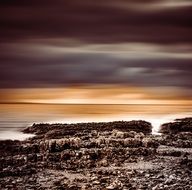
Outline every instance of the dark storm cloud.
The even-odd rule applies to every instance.
[[[113,53],[66,53],[59,56],[55,56],[47,58],[46,56],[39,59],[37,57],[33,59],[29,59],[23,55],[11,57],[6,59],[3,64],[0,65],[0,74],[1,78],[0,85],[2,87],[37,87],[60,86],[65,86],[71,84],[123,84],[145,86],[166,86],[187,87],[191,88],[191,77],[192,73],[191,60],[190,58],[160,58],[155,57],[147,58],[137,58],[131,59],[128,57],[123,58],[114,56]]]
[[[107,42],[107,43],[131,41],[144,42],[156,42],[165,43],[192,42],[191,32],[192,13],[192,6],[179,6],[167,8],[161,7],[161,4],[155,4],[167,1],[119,1],[111,0],[113,1],[71,0],[57,0],[53,1],[49,0],[26,0],[14,0],[8,1],[4,0],[0,2],[1,7],[0,10],[1,14],[0,21],[1,26],[0,35],[1,40],[12,40],[55,37],[76,38],[88,42]],[[156,5],[149,10],[144,10],[152,4]],[[147,7],[142,10],[142,6]],[[157,10],[156,8],[161,8]]]
[[[0,88],[35,87],[40,87],[63,86],[73,84],[85,84],[102,83],[113,84],[115,83],[122,84],[148,86],[166,86],[187,87],[192,88],[191,82],[192,68],[192,59],[190,54],[192,45],[192,29],[191,25],[192,21],[192,8],[191,1],[187,0],[182,1],[178,0],[174,2],[170,0],[148,0],[144,1],[128,0],[104,0],[102,1],[84,0],[0,0],[0,7]],[[94,46],[99,44],[108,44],[109,51],[98,51],[99,47],[96,51],[90,52],[89,48],[83,49],[85,45],[90,45]],[[129,44],[130,48],[123,53],[124,49],[117,49],[111,52],[110,48],[123,43]],[[133,42],[143,46],[146,50],[140,52],[131,47]],[[170,55],[166,55],[167,47],[171,43],[173,51],[169,48]],[[155,44],[154,51],[152,46],[149,50],[150,55],[148,55],[148,44]],[[187,53],[188,57],[177,57],[179,53]],[[188,44],[189,49],[182,48]],[[182,47],[177,50],[176,45]],[[158,49],[161,45],[163,49]]]

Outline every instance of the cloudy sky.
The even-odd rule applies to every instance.
[[[191,100],[192,88],[192,0],[103,0],[101,1],[89,0],[11,0],[0,0],[0,23],[1,27],[0,34],[0,81],[1,101],[8,100],[15,98],[32,101],[33,98],[43,101],[42,99],[63,99],[70,96],[77,100],[81,89],[89,89],[83,98],[91,98],[93,93],[98,94],[94,99],[99,99],[101,95],[106,98],[105,95],[109,93],[113,100],[121,103],[134,96],[136,100],[142,97],[146,99],[174,99]],[[62,97],[62,94],[68,94],[61,89],[71,89],[71,93]],[[29,97],[29,94],[27,90],[31,90],[33,97]],[[54,94],[51,89],[59,89],[61,90],[54,90]]]

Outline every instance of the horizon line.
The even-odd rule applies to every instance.
[[[51,103],[35,102],[0,102],[0,106],[2,104],[26,104],[41,105],[163,105],[161,106],[166,105],[170,105],[174,106],[177,105],[181,105],[192,106],[191,104],[180,104],[182,103],[178,104],[171,104],[173,103],[168,104],[164,103],[164,104],[159,103],[155,104],[144,103],[139,104],[121,103]]]

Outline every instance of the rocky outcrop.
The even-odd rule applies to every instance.
[[[123,121],[109,122],[91,123],[87,123],[67,124],[34,124],[30,127],[27,128],[22,131],[25,133],[32,133],[42,137],[50,138],[50,139],[55,137],[59,138],[63,136],[69,136],[78,135],[79,132],[85,132],[89,133],[94,130],[101,131],[99,132],[105,131],[120,130],[125,132],[128,131],[143,132],[144,134],[148,134],[152,132],[152,127],[151,123],[144,121],[140,120],[136,121],[132,120],[134,121]]]
[[[103,189],[108,190],[116,189],[120,190],[133,189],[147,189],[151,190],[166,189],[174,189],[178,188],[185,189],[190,189],[192,185],[191,179],[192,175],[191,171],[192,167],[192,149],[191,145],[192,139],[192,132],[186,132],[170,133],[160,136],[150,135],[151,127],[150,123],[142,121],[134,121],[130,122],[119,122],[99,123],[77,124],[56,124],[52,125],[46,124],[35,124],[23,131],[36,134],[36,136],[25,141],[0,141],[0,189],[59,189],[76,190]]]
[[[181,132],[192,132],[192,118],[185,118],[181,119],[177,119],[173,122],[163,124],[161,127],[160,132],[162,133],[166,133],[175,134]]]

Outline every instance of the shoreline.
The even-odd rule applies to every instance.
[[[97,121],[95,122],[94,119],[91,119],[86,122],[84,122],[80,120],[75,122],[69,121],[68,122],[60,120],[50,122],[39,122],[28,124],[27,127],[18,127],[20,128],[13,127],[9,127],[7,131],[7,127],[1,129],[0,140],[22,140],[22,141],[34,136],[34,134],[27,134],[22,131],[26,129],[33,125],[43,124],[44,125],[71,125],[76,124],[74,125],[83,124],[90,123],[88,124],[94,123],[102,123],[121,122],[140,121],[145,121],[151,124],[152,127],[151,134],[156,135],[161,135],[161,133],[159,131],[161,126],[169,122],[173,122],[178,119],[176,119],[175,115],[171,115],[173,116],[163,116],[163,117],[158,119],[154,117],[155,118],[146,117],[148,116],[141,118],[143,119],[137,119],[137,117],[130,117],[129,120],[124,120],[122,117],[122,120],[115,121],[111,120],[106,120],[108,119],[101,121],[103,120]]]

